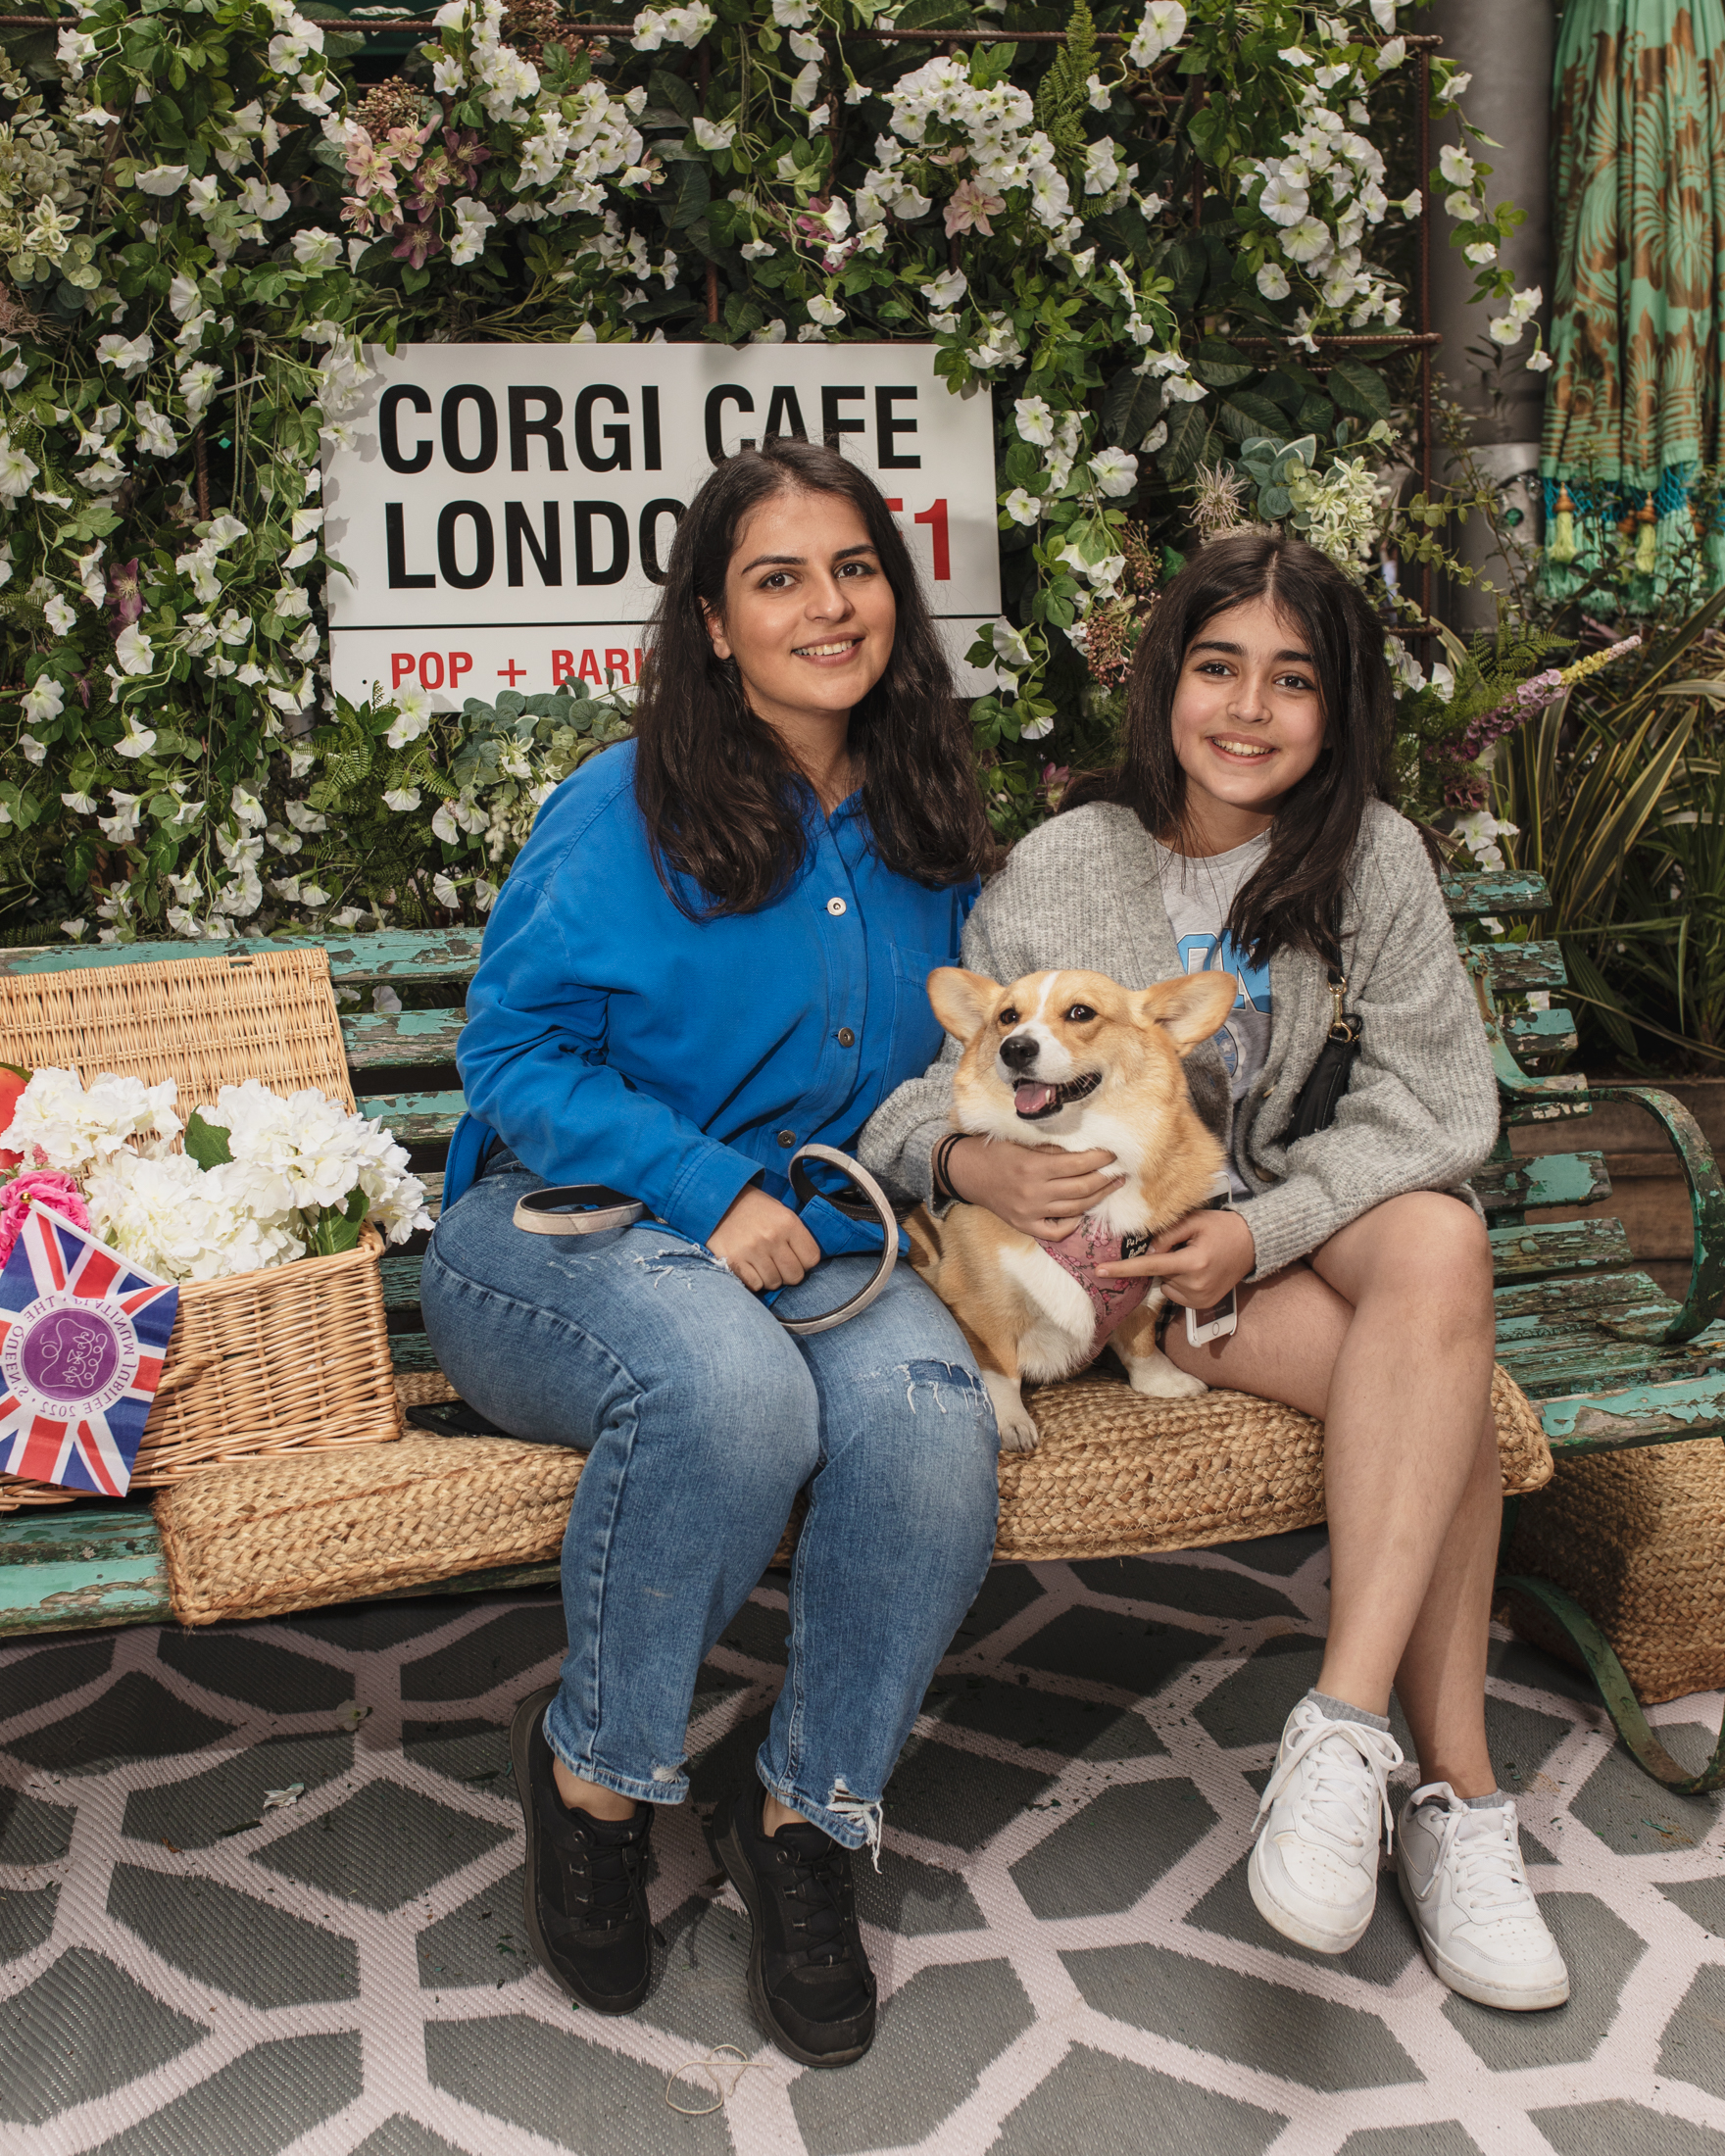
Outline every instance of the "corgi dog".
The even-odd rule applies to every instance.
[[[974,1352],[995,1407],[1003,1449],[1031,1449],[1039,1434],[1020,1393],[1020,1383],[1068,1378],[1112,1344],[1137,1391],[1160,1397],[1191,1397],[1208,1389],[1175,1367],[1157,1346],[1158,1314],[1165,1298],[1155,1279],[1097,1279],[1093,1267],[1143,1251],[1155,1235],[1207,1203],[1223,1161],[1222,1148],[1192,1104],[1180,1060],[1223,1023],[1239,993],[1234,975],[1208,970],[1132,991],[1090,971],[1040,972],[1003,985],[960,967],[931,972],[926,987],[936,1018],[965,1048],[955,1078],[953,1123],[959,1129],[999,1143],[1111,1152],[1123,1180],[1059,1244],[1040,1243],[980,1206],[960,1203],[939,1221],[919,1206],[907,1223],[914,1267],[953,1311]]]

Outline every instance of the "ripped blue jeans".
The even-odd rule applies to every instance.
[[[955,1319],[905,1262],[864,1314],[828,1332],[798,1340],[703,1248],[652,1223],[590,1237],[535,1237],[511,1225],[516,1199],[540,1183],[498,1147],[483,1175],[440,1220],[421,1274],[423,1320],[442,1367],[470,1405],[516,1437],[588,1450],[564,1547],[562,1572],[568,1648],[545,1727],[552,1749],[575,1774],[641,1800],[674,1803],[686,1795],[685,1736],[698,1667],[768,1564],[799,1490],[811,1499],[790,1582],[788,1672],[756,1765],[765,1788],[850,1848],[877,1840],[881,1794],[936,1667],[987,1572],[996,1528],[997,1432],[992,1408]],[[874,1260],[830,1258],[778,1302],[788,1316],[829,1308],[857,1290]]]

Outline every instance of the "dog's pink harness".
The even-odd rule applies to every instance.
[[[1102,1227],[1095,1215],[1085,1215],[1070,1234],[1059,1242],[1042,1242],[1040,1248],[1077,1282],[1091,1300],[1095,1323],[1091,1353],[1098,1354],[1119,1324],[1139,1307],[1153,1283],[1148,1277],[1099,1278],[1095,1268],[1140,1252],[1149,1247],[1149,1238],[1134,1233],[1125,1237]]]

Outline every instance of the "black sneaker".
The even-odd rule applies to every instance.
[[[740,1793],[719,1816],[716,1848],[725,1870],[744,1901],[753,1922],[748,1983],[754,2012],[781,2050],[811,2068],[852,2064],[869,2049],[875,2029],[876,1989],[856,1918],[850,1852],[813,1825],[798,1820],[765,1837],[763,1831],[763,1793],[759,1786]]]
[[[650,1984],[652,1935],[643,1877],[652,1824],[652,1806],[641,1803],[627,1821],[608,1822],[563,1805],[553,1779],[553,1755],[543,1732],[543,1716],[558,1688],[550,1685],[528,1697],[517,1710],[511,1729],[511,1754],[527,1834],[522,1897],[527,1935],[542,1965],[572,1996],[601,2013],[625,2014],[641,2004]]]

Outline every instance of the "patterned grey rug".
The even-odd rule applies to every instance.
[[[1175,1558],[996,1569],[959,1638],[887,1795],[884,1865],[859,1890],[885,2006],[873,2054],[846,2072],[806,2073],[764,2044],[746,2009],[741,1910],[706,1849],[701,1818],[747,1768],[783,1667],[783,1584],[764,1583],[704,1669],[691,1735],[696,1803],[661,1818],[652,1897],[665,1954],[646,2007],[620,2023],[576,2010],[525,1958],[519,1924],[519,1836],[503,1733],[516,1698],[555,1673],[563,1624],[551,1595],[384,1603],[206,1633],[146,1629],[19,1644],[0,1655],[0,2156],[494,2156],[498,2150],[612,2156],[831,2156],[922,2148],[948,2156],[1126,2156],[1139,2150],[1284,2156],[1693,2156],[1725,2151],[1725,1835],[1716,1801],[1672,1799],[1638,1771],[1568,1670],[1506,1638],[1494,1647],[1490,1728],[1502,1779],[1519,1790],[1532,1876],[1574,1976],[1572,2003],[1552,2015],[1503,2017],[1454,1998],[1426,1970],[1390,1880],[1365,1941],[1340,1962],[1292,1948],[1261,1926],[1245,1888],[1246,1840],[1285,1710],[1316,1674],[1327,1554],[1317,1533]],[[666,2108],[666,2076],[723,2043],[754,2062],[722,2071],[723,2108],[696,2119]],[[1657,1711],[1664,1741],[1699,1762],[1721,1705],[1714,1695]],[[678,2085],[686,2109],[717,2100],[698,2074]]]

